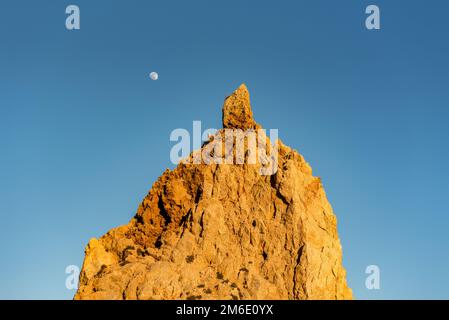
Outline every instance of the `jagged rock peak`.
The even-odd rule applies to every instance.
[[[113,229],[98,239],[92,239],[86,248],[76,299],[288,299],[352,299],[352,293],[346,282],[346,272],[342,264],[342,250],[337,230],[337,219],[327,198],[320,178],[313,176],[311,168],[301,155],[279,141],[277,171],[271,176],[260,174],[260,164],[192,163],[181,163],[173,170],[165,170],[140,204],[134,217],[125,225]],[[254,129],[261,127],[253,120],[247,87],[242,85],[223,103],[223,128]],[[207,143],[199,151],[209,150]]]
[[[253,118],[253,115],[250,103],[250,95],[248,90],[245,84],[241,84],[238,89],[234,91],[231,95],[226,98],[223,107],[223,115],[222,119],[223,123],[223,128],[240,129],[244,130],[251,129],[255,129],[257,125]]]

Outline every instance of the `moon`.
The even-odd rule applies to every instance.
[[[150,78],[155,81],[156,80],[158,80],[158,73],[156,72],[151,72],[150,74]]]

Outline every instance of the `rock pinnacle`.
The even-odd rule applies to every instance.
[[[174,169],[163,172],[138,207],[134,217],[125,225],[113,229],[98,239],[91,239],[86,248],[83,266],[75,299],[177,299],[241,299],[245,300],[302,299],[352,299],[352,293],[346,282],[346,272],[342,263],[342,250],[337,230],[337,219],[327,198],[320,178],[313,176],[311,167],[298,152],[280,142],[278,146],[277,172],[269,176],[260,174],[260,164],[192,163],[181,163]],[[233,94],[226,98],[223,108],[223,127],[244,130],[261,128],[253,119],[248,89],[242,84]],[[239,138],[235,134],[235,142],[244,145],[245,134]],[[210,143],[193,152],[207,151]]]
[[[223,128],[242,129],[242,130],[253,129],[257,127],[256,123],[253,118],[253,115],[250,103],[250,96],[247,88],[245,84],[241,84],[238,89],[234,91],[231,95],[226,98],[223,107],[223,113],[222,118],[223,124]]]

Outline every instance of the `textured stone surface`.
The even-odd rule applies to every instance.
[[[74,299],[352,299],[352,294],[346,283],[346,275],[342,263],[342,250],[338,236],[336,218],[328,201],[319,178],[313,176],[311,168],[299,153],[279,141],[278,169],[275,175],[265,176],[259,174],[260,164],[181,164],[172,171],[166,170],[156,182],[140,205],[135,216],[128,224],[111,230],[99,239],[92,239],[87,247],[78,290]],[[223,127],[245,129],[261,128],[253,119],[247,88],[243,85],[226,99],[223,109]]]
[[[223,128],[232,128],[245,130],[248,129],[256,129],[256,123],[253,118],[252,110],[250,104],[250,100],[249,93],[246,86],[243,83],[236,91],[226,98],[225,103],[223,107],[223,114],[222,116]]]

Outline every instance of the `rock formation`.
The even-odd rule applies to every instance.
[[[225,164],[181,162],[173,171],[167,169],[155,183],[128,224],[111,230],[99,239],[92,239],[87,246],[76,299],[352,299],[352,294],[346,283],[346,274],[342,264],[342,250],[337,232],[337,222],[319,178],[313,176],[311,168],[301,155],[277,140],[278,153],[277,170],[274,175],[261,175],[259,169],[263,163]],[[225,129],[257,129],[261,127],[253,119],[247,88],[242,84],[223,104],[223,129],[216,134],[222,135]]]

